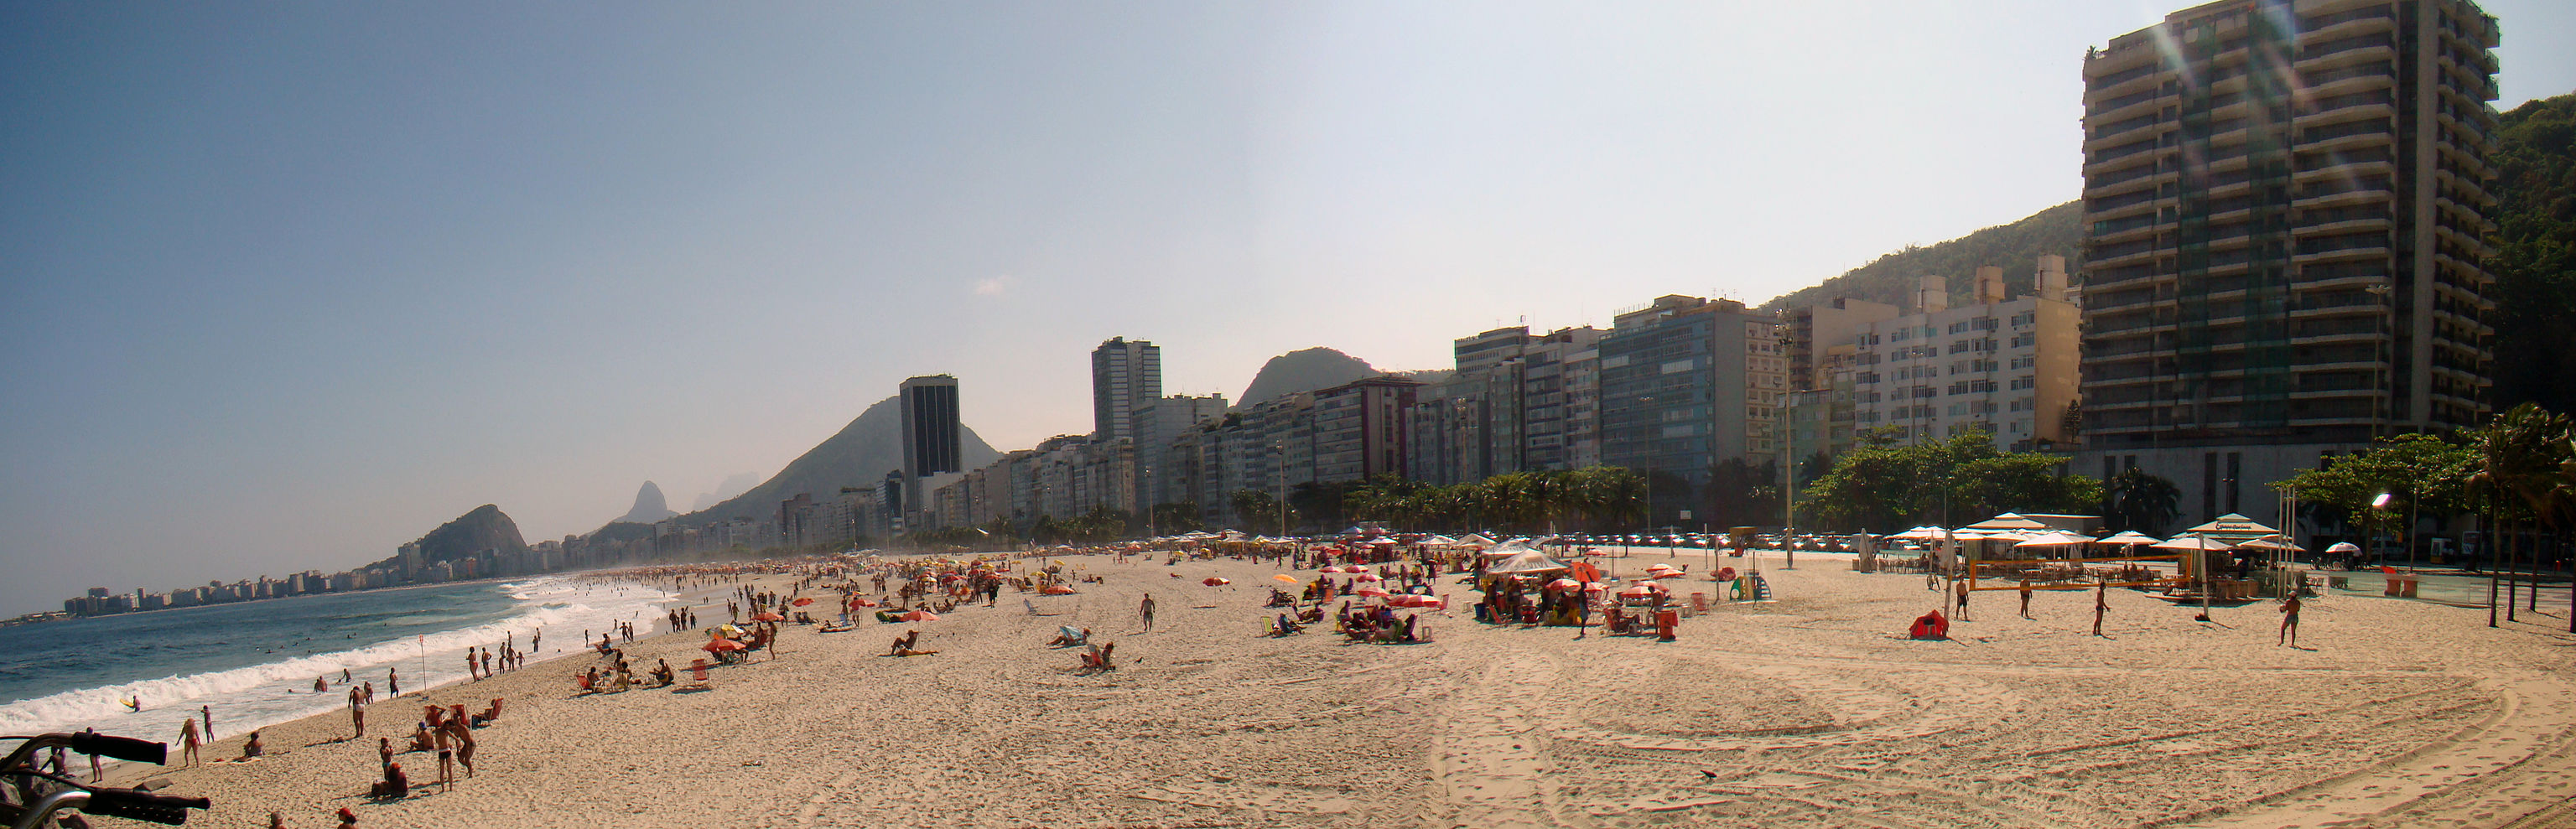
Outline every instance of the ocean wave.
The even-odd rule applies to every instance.
[[[558,640],[578,649],[571,628],[605,629],[610,622],[636,618],[639,635],[659,629],[659,604],[678,597],[650,588],[596,604],[580,601],[553,601],[519,606],[516,613],[486,623],[381,641],[360,647],[278,660],[240,668],[95,686],[0,705],[0,733],[25,734],[106,724],[145,723],[133,720],[124,700],[140,698],[148,709],[190,709],[206,704],[236,708],[250,697],[262,697],[256,708],[281,709],[261,719],[280,721],[336,708],[339,697],[286,693],[308,687],[314,676],[329,677],[334,685],[343,669],[371,680],[383,680],[380,668],[406,669],[427,662],[404,679],[406,689],[419,689],[465,678],[454,666],[468,646],[486,646],[514,640],[524,647],[532,632],[552,627]],[[532,662],[547,655],[531,654]]]

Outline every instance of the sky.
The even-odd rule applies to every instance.
[[[967,423],[1003,450],[1090,429],[1087,350],[1114,335],[1161,345],[1167,393],[1238,395],[1267,357],[1327,345],[1391,369],[1445,367],[1451,339],[1502,325],[1606,325],[1613,310],[1671,292],[1763,301],[1897,250],[2012,221],[2079,194],[2081,55],[2181,5],[2002,0],[1998,2],[1626,3],[11,3],[0,6],[0,526],[0,616],[47,609],[87,586],[152,589],[364,564],[481,503],[499,504],[532,540],[597,529],[652,479],[683,509],[730,475],[770,475],[916,374],[957,374]],[[2499,108],[2576,89],[2576,3],[2492,0],[2505,31]]]

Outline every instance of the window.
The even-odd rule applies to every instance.
[[[1965,320],[1951,323],[1948,332],[1953,335],[1963,333],[1968,330],[1970,323]]]

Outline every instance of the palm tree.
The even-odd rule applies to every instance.
[[[2173,482],[2132,466],[2106,482],[2106,494],[2110,503],[2109,513],[2121,523],[2121,528],[2161,536],[2164,528],[2179,515],[2180,492]]]
[[[2508,506],[2527,507],[2534,517],[2555,527],[2557,511],[2552,503],[2564,500],[2569,479],[2561,470],[2575,458],[2564,451],[2568,433],[2567,417],[2550,412],[2528,401],[2502,414],[2474,434],[2481,464],[2469,483],[2487,492],[2491,530],[2498,525],[2496,512]],[[2490,573],[2490,626],[2495,625],[2495,587],[2499,574],[2508,579],[2503,603],[2504,621],[2514,621],[2519,575]],[[2505,560],[2504,567],[2515,566],[2518,555]],[[2504,549],[2499,538],[2496,547]]]

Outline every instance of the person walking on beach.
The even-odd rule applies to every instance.
[[[1140,607],[1140,613],[1144,632],[1151,632],[1153,626],[1155,605],[1154,600],[1148,592],[1143,598]]]
[[[359,739],[364,737],[365,712],[366,704],[357,699],[353,691],[351,699],[350,711],[354,730],[354,735],[352,739]]]
[[[2303,602],[2293,593],[2284,600],[2279,609],[2283,616],[2278,639],[2275,644],[2286,644],[2295,648],[2298,623],[2298,616]]]
[[[1959,581],[1954,583],[1955,591],[1955,598],[1957,611],[1956,616],[1957,620],[1962,621],[1968,620],[1968,602],[1970,591],[1967,581]]]
[[[192,766],[199,764],[200,735],[196,718],[184,719],[180,737],[182,751],[183,767]]]
[[[542,629],[539,628],[532,631],[531,646],[531,651],[541,653],[541,647]]]

